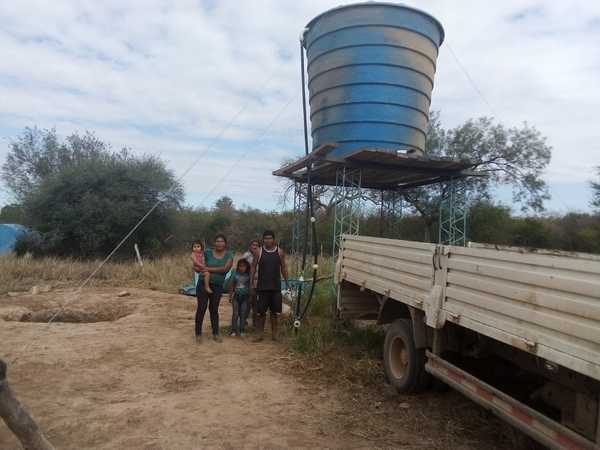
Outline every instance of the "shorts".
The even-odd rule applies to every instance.
[[[281,291],[278,290],[274,291],[258,291],[257,296],[257,313],[260,315],[266,315],[267,310],[271,310],[271,314],[280,314],[282,311],[282,298]]]

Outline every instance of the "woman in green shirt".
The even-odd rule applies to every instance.
[[[202,343],[202,326],[207,307],[209,310],[213,339],[218,342],[222,342],[219,332],[219,315],[218,311],[223,289],[226,274],[231,269],[233,262],[233,254],[227,250],[227,238],[222,234],[217,234],[214,241],[214,248],[206,250],[204,254],[206,269],[210,274],[210,280],[209,282],[212,293],[208,294],[204,288],[204,282],[199,281],[196,287],[197,301],[197,309],[195,319],[195,329],[196,339],[198,343]]]

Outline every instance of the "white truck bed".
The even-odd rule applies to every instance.
[[[513,249],[468,248],[359,236],[345,236],[336,274],[337,278],[425,311],[427,325],[439,328],[449,321],[596,379],[600,381],[600,257],[580,254],[526,252]],[[338,296],[338,307],[343,318],[359,318],[373,312],[376,302],[369,306],[351,297]]]

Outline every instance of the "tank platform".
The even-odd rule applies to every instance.
[[[311,183],[315,185],[323,185],[336,186],[338,182],[337,176],[340,168],[351,169],[361,169],[361,188],[391,191],[401,191],[427,185],[437,184],[452,180],[479,175],[471,170],[474,165],[471,161],[446,158],[433,158],[412,154],[398,152],[394,153],[387,150],[366,148],[357,150],[350,153],[342,159],[330,157],[330,152],[336,148],[335,144],[325,144],[315,149],[308,155],[273,172],[273,175],[288,178],[300,183],[307,183],[307,165],[312,162],[311,175]]]

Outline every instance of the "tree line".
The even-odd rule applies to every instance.
[[[91,133],[73,134],[61,141],[54,130],[27,129],[12,141],[0,175],[16,201],[0,210],[0,223],[20,223],[32,230],[18,242],[17,252],[83,258],[104,257],[120,241],[147,211],[153,210],[116,257],[131,258],[133,243],[137,243],[147,257],[186,249],[194,239],[210,239],[219,231],[228,235],[232,249],[243,250],[251,239],[259,237],[264,229],[274,229],[284,247],[291,248],[293,211],[269,212],[251,208],[237,208],[229,197],[221,197],[212,207],[194,208],[184,206],[184,189],[162,160],[150,155],[137,155],[127,148],[115,150]],[[600,253],[600,167],[597,180],[591,183],[593,213],[570,213],[563,216],[539,214],[549,193],[541,175],[550,160],[551,150],[539,132],[526,124],[519,128],[508,129],[485,118],[470,121],[447,131],[440,126],[438,114],[433,113],[425,152],[432,157],[469,158],[473,163],[473,169],[488,175],[467,180],[467,195],[471,206],[468,226],[470,240],[478,242]],[[440,193],[439,187],[414,189],[402,195],[406,210],[398,225],[395,237],[409,240],[436,241]],[[320,251],[331,253],[335,201],[330,188],[320,188],[314,192]],[[361,219],[361,234],[379,236],[383,229],[379,209],[382,198],[381,193],[364,191],[364,209]],[[492,189],[499,185],[510,185],[519,214],[515,215],[511,208],[493,202]]]

